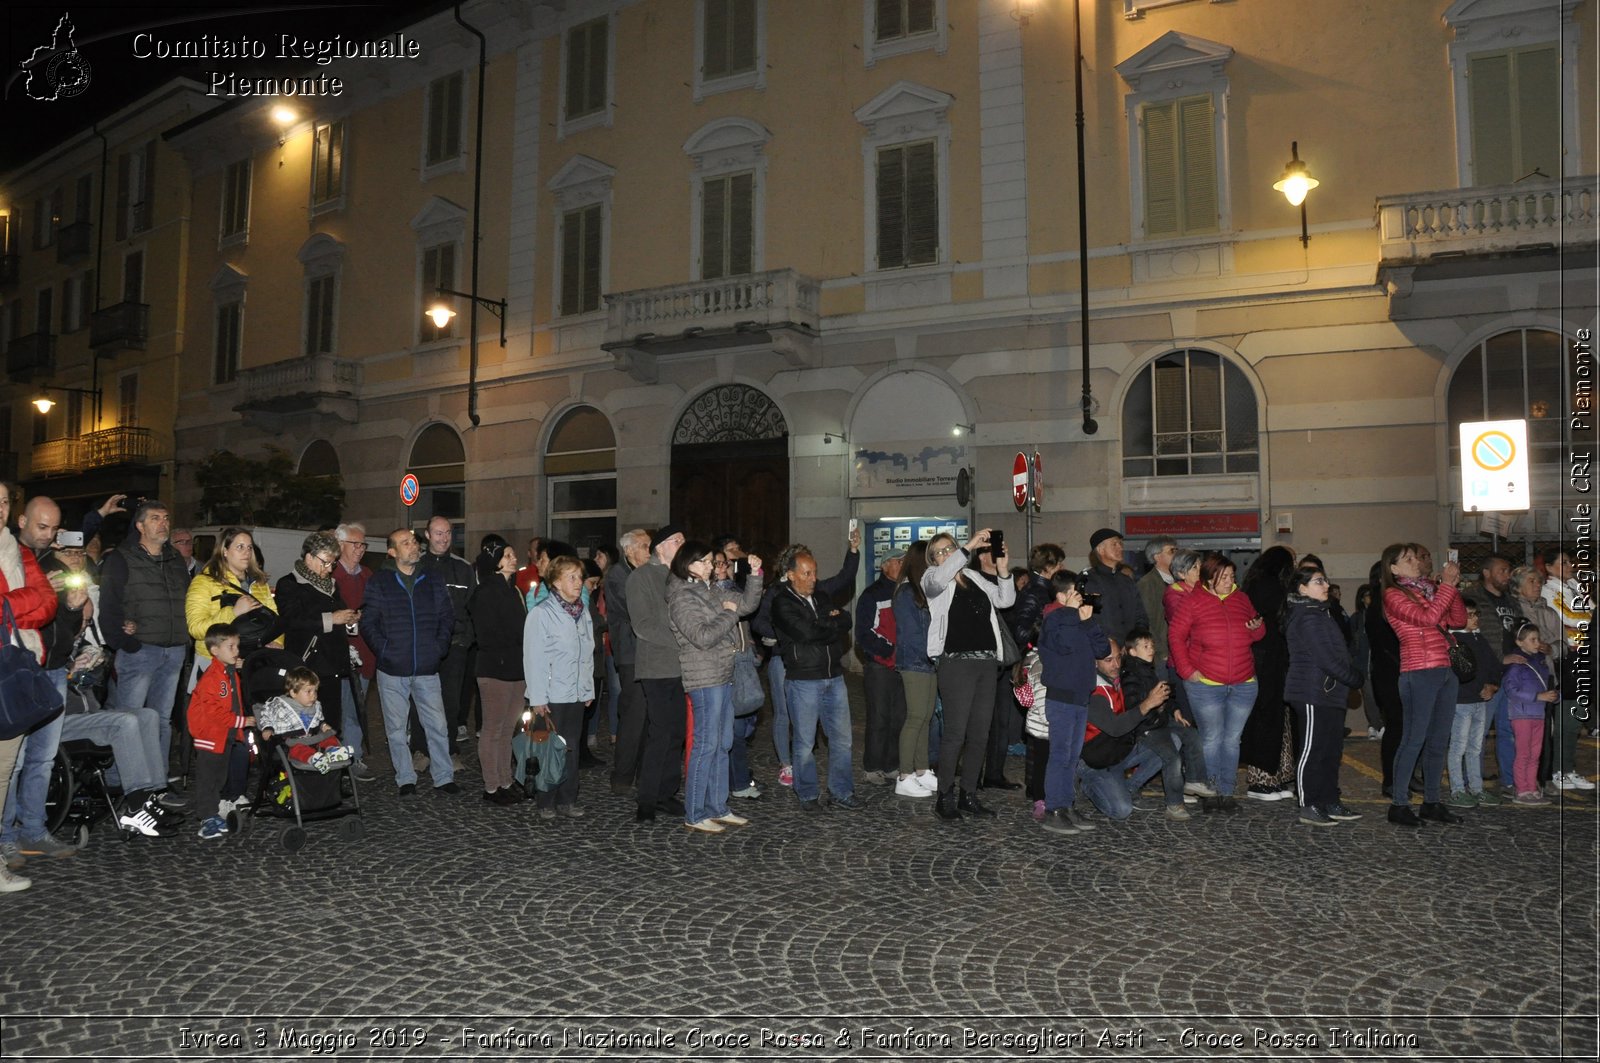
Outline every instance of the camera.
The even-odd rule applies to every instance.
[[[63,583],[67,588],[76,589],[80,589],[88,586],[88,576],[83,573],[75,573],[68,573],[64,578]]]
[[[1088,568],[1078,574],[1077,584],[1082,604],[1089,606],[1095,612],[1100,611],[1102,603],[1102,594],[1086,591],[1091,572]]]

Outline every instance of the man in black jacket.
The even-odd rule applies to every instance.
[[[1135,581],[1117,570],[1124,557],[1123,536],[1111,528],[1100,528],[1090,538],[1090,565],[1084,593],[1100,595],[1097,619],[1107,636],[1121,642],[1134,627],[1148,628],[1148,621]]]
[[[420,562],[420,569],[443,581],[452,605],[454,624],[449,650],[439,665],[439,678],[447,725],[448,746],[454,770],[460,770],[458,751],[459,741],[466,736],[466,718],[470,710],[474,684],[469,661],[475,641],[471,619],[466,606],[476,581],[474,568],[463,558],[451,552],[453,529],[448,518],[436,515],[429,520],[426,532],[428,547]],[[424,749],[422,728],[418,726],[414,708],[412,715],[412,748],[414,753]]]
[[[851,629],[851,614],[816,597],[816,559],[807,551],[789,556],[786,581],[772,599],[771,615],[773,628],[782,650],[787,701],[793,730],[793,786],[804,810],[815,811],[822,809],[814,747],[819,721],[829,743],[829,789],[834,807],[850,810],[862,808],[862,802],[854,796],[853,783],[851,720],[841,663],[844,650],[844,635]]]
[[[634,570],[648,562],[650,556],[649,533],[642,529],[633,529],[620,536],[618,543],[622,558],[607,569],[604,580],[604,594],[612,657],[618,675],[619,687],[617,738],[613,756],[610,785],[613,793],[624,796],[631,793],[642,755],[645,725],[645,704],[643,691],[636,679],[636,640],[632,629],[626,594],[628,580]]]

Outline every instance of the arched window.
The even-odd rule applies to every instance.
[[[418,500],[411,510],[413,524],[422,526],[433,516],[441,516],[451,521],[453,529],[453,549],[460,553],[465,540],[465,455],[460,437],[450,426],[435,422],[426,427],[413,443],[407,471],[417,476],[421,490]]]
[[[1122,414],[1124,477],[1175,476],[1258,472],[1260,464],[1258,411],[1255,395],[1242,370],[1214,352],[1190,348],[1165,354],[1140,370],[1126,394]]]
[[[315,476],[338,476],[341,471],[338,455],[333,446],[326,440],[318,439],[309,444],[302,453],[297,470],[300,475]]]
[[[548,532],[551,537],[581,548],[615,543],[617,535],[616,439],[608,419],[600,410],[587,406],[577,406],[564,414],[551,434],[543,465],[548,485]]]
[[[1558,332],[1523,327],[1498,334],[1475,346],[1456,368],[1450,382],[1447,399],[1448,439],[1451,466],[1460,466],[1459,427],[1462,422],[1527,418],[1531,464],[1561,462],[1563,404],[1561,374],[1564,340]]]

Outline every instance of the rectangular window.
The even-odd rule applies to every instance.
[[[53,288],[42,288],[36,292],[35,332],[42,334],[52,333],[54,296]]]
[[[62,333],[76,332],[87,324],[88,312],[88,303],[92,295],[92,283],[93,271],[88,271],[77,276],[67,278],[62,284],[61,329]]]
[[[1473,179],[1477,185],[1511,184],[1537,172],[1549,178],[1561,175],[1561,113],[1559,61],[1555,44],[1471,56],[1468,72],[1470,91]]]
[[[566,76],[564,116],[569,120],[600,112],[605,107],[608,75],[607,65],[608,19],[601,17],[568,30],[566,41]]]
[[[221,221],[221,234],[224,239],[245,235],[248,229],[252,162],[247,158],[229,165],[224,174],[222,194]]]
[[[222,384],[230,382],[236,378],[240,362],[242,311],[242,303],[232,302],[217,308],[214,355],[214,383]]]
[[[92,221],[92,175],[85,174],[79,177],[75,183],[73,223],[84,223]]]
[[[134,251],[125,256],[123,280],[123,301],[130,303],[144,303],[143,272],[143,251]]]
[[[706,179],[702,186],[702,280],[749,273],[752,269],[754,175],[747,172]]]
[[[343,120],[319,124],[315,127],[313,147],[311,203],[313,207],[330,203],[344,195],[344,169],[343,162],[345,139],[345,124]]]
[[[422,299],[424,310],[434,303],[437,289],[456,289],[455,247],[453,243],[426,248],[423,255]],[[423,343],[454,337],[456,334],[454,317],[441,328],[434,325],[430,318],[423,316],[420,338]]]
[[[757,59],[757,23],[756,0],[704,0],[704,28],[702,77],[707,81],[755,71]]]
[[[119,379],[118,400],[119,426],[136,427],[139,422],[138,399],[138,376],[135,372],[126,374]]]
[[[67,395],[65,405],[65,418],[64,435],[68,438],[79,438],[82,433],[83,414],[84,410],[83,395],[78,392],[72,392]]]
[[[933,141],[879,149],[877,156],[877,195],[878,269],[888,269],[935,263],[939,257],[939,228],[937,150]]]
[[[877,41],[888,41],[931,32],[935,29],[935,0],[876,0],[875,36]]]
[[[600,302],[603,209],[598,203],[587,207],[565,213],[562,217],[561,293],[560,312],[563,316],[598,310]]]
[[[1156,238],[1216,232],[1219,228],[1217,173],[1212,97],[1207,95],[1145,105],[1141,112],[1141,124],[1145,218],[1145,237]]]
[[[306,288],[305,332],[305,355],[332,353],[334,348],[334,326],[336,291],[336,279],[333,274],[309,279]]]
[[[34,234],[33,243],[35,249],[44,249],[53,246],[56,230],[61,226],[61,193],[59,188],[49,195],[41,197],[36,201],[34,211]]]
[[[146,231],[152,227],[153,223],[156,142],[152,140],[133,156],[133,172],[134,180],[130,208],[130,232],[134,234]]]
[[[432,166],[461,156],[463,76],[460,71],[431,81],[428,88],[426,125],[425,166]]]
[[[0,215],[0,255],[12,255],[16,253],[16,231],[18,223],[18,216],[16,211],[8,214]]]

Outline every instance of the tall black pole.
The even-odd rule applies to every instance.
[[[1083,57],[1080,15],[1081,0],[1074,0],[1073,9],[1075,55],[1074,64],[1076,109],[1075,114],[1077,149],[1078,225],[1080,268],[1080,339],[1082,366],[1082,427],[1086,435],[1096,434],[1098,426],[1092,415],[1093,398],[1090,381],[1089,328],[1089,262],[1087,228],[1087,203],[1085,177],[1085,121],[1082,67]]]
[[[484,34],[464,21],[461,15],[461,2],[457,1],[454,11],[455,21],[478,38],[479,51],[474,163],[472,252],[470,290],[473,295],[469,323],[469,346],[468,417],[474,428],[481,423],[477,407],[478,343],[478,300],[481,186],[483,159],[486,41]]]

